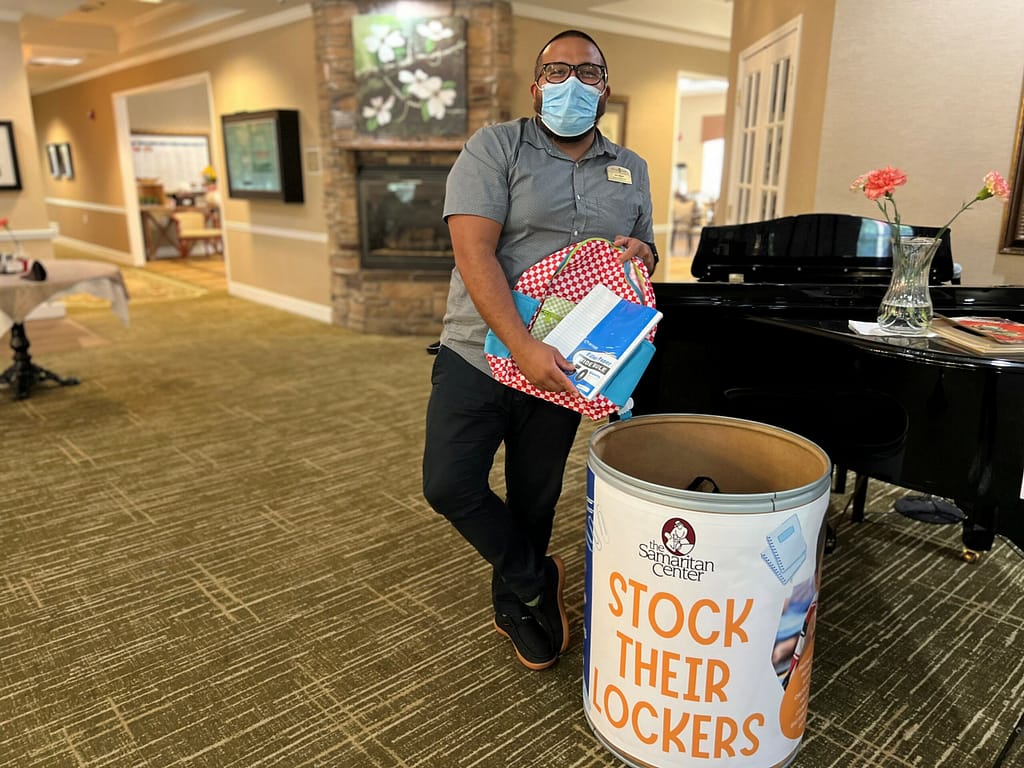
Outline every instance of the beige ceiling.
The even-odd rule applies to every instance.
[[[98,73],[205,46],[236,35],[257,31],[263,26],[309,16],[309,3],[296,0],[162,0],[0,0],[0,21],[18,21],[31,92],[37,93],[81,80]],[[516,16],[541,19],[594,32],[605,31],[727,51],[733,7],[730,0],[535,0],[511,3]],[[83,58],[80,64],[70,67],[33,64],[31,59],[42,56]]]

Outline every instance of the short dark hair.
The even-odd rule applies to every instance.
[[[538,53],[535,63],[535,79],[540,76],[541,70],[543,53],[546,48],[558,40],[569,37],[574,37],[582,39],[593,45],[598,51],[601,57],[601,63],[607,70],[607,61],[600,47],[592,37],[583,31],[572,29],[561,31],[543,45]]]

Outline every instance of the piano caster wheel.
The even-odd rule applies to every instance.
[[[979,560],[980,556],[980,552],[967,548],[963,548],[961,558],[967,563],[975,563]]]

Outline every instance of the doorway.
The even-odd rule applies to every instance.
[[[733,133],[735,140],[730,166],[728,223],[743,223],[769,220],[780,216],[783,211],[793,119],[793,96],[795,88],[801,17],[792,20],[740,53],[737,83],[738,90]]]
[[[674,282],[691,281],[690,266],[703,227],[714,221],[719,197],[724,158],[724,132],[728,80],[681,72],[677,78],[677,90],[671,200],[669,214],[669,256],[666,280]]]
[[[158,138],[164,136],[205,137],[206,151],[202,155],[213,169],[220,168],[213,138],[213,127],[216,123],[209,74],[204,73],[112,94],[119,159],[132,264],[141,267],[162,257],[176,255],[176,251],[170,249],[174,242],[169,233],[166,217],[157,217],[147,210],[146,220],[157,220],[158,231],[144,232],[144,226],[143,206],[150,208],[153,201],[148,197],[155,188],[156,214],[163,205],[170,210],[173,205],[184,200],[191,204],[201,188],[204,167],[198,153],[197,143],[193,141],[182,150],[186,159],[175,166],[173,160],[163,166],[175,169],[162,174],[169,177],[145,188],[147,199],[143,202],[137,177],[138,164],[134,156],[140,149],[138,141],[132,139],[141,135]],[[226,243],[224,241],[223,258],[225,272],[228,262]]]

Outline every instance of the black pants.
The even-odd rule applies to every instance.
[[[424,495],[434,509],[448,519],[459,532],[493,566],[492,597],[496,607],[515,597],[525,601],[537,597],[544,585],[543,559],[550,539],[557,500],[561,492],[564,469],[581,418],[578,413],[506,387],[473,366],[442,345],[435,360],[432,375],[432,391],[427,410],[423,474]],[[497,449],[504,441],[506,498],[503,502],[489,486],[489,477]]]

